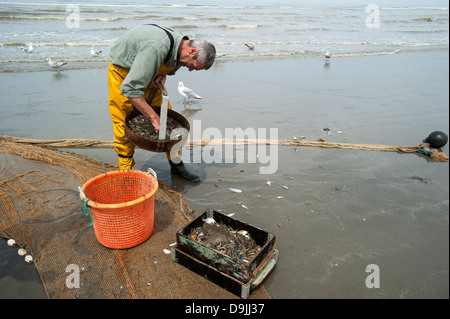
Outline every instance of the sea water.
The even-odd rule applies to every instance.
[[[223,61],[320,57],[329,49],[334,57],[377,55],[390,55],[399,53],[448,49],[449,37],[448,2],[442,0],[424,1],[358,1],[354,0],[338,1],[275,1],[271,0],[253,1],[188,1],[178,0],[167,2],[151,1],[87,0],[76,3],[64,1],[23,1],[0,1],[0,72],[22,72],[48,70],[47,58],[69,62],[65,68],[77,69],[103,67],[107,63],[109,50],[116,40],[132,27],[148,23],[153,23],[179,30],[189,37],[207,39],[215,44],[219,59]],[[91,57],[90,47],[104,52],[98,57]],[[21,48],[25,48],[31,43],[35,46],[32,54],[25,53]],[[245,43],[255,45],[253,51],[246,48]]]

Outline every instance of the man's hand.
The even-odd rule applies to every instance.
[[[160,128],[160,119],[159,117],[150,105],[149,106],[143,97],[138,97],[140,98],[129,98],[134,107],[138,110],[151,121],[153,126],[154,126],[156,133],[158,133]]]
[[[150,82],[150,87],[158,89],[159,88],[157,84],[158,82],[162,84],[164,87],[166,80],[166,75],[158,75],[154,80]]]
[[[150,117],[150,121],[151,121],[156,133],[159,133],[160,125],[160,120],[159,116],[155,113],[155,115]]]

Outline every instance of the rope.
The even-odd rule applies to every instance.
[[[23,138],[8,136],[0,136],[0,142],[3,140],[7,142],[11,142],[15,143],[37,145],[44,146],[52,148],[113,148],[113,142],[97,140],[79,139],[64,139],[50,140],[28,139]]]
[[[84,215],[86,216],[90,216],[91,222],[89,226],[92,226],[93,224],[93,219],[91,211],[88,205],[89,199],[85,198],[82,199],[84,206],[85,207],[81,206],[81,210]],[[86,211],[87,209],[87,213]]]
[[[439,149],[430,148],[428,144],[424,143],[407,146],[396,145],[366,144],[334,143],[323,141],[316,142],[303,140],[275,140],[241,139],[217,139],[213,140],[190,140],[184,147],[212,146],[229,145],[278,145],[282,146],[313,147],[347,149],[390,152],[411,153],[419,153],[427,155],[436,160],[444,162],[448,162],[449,158]],[[48,140],[26,139],[17,137],[5,136],[0,136],[0,143],[2,140],[16,143],[38,145],[53,148],[113,148],[113,141],[108,141],[81,139],[68,139]]]
[[[324,142],[317,142],[302,140],[265,140],[243,139],[220,139],[216,140],[192,140],[187,143],[188,146],[203,146],[210,145],[208,146],[222,145],[271,145],[307,147],[335,148],[379,151],[402,152],[408,152],[415,153],[420,145],[419,144],[410,146],[387,145],[375,144],[357,144]]]

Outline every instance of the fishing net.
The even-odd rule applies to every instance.
[[[82,202],[79,197],[77,188],[93,177],[108,171],[117,170],[117,166],[72,153],[34,145],[17,143],[0,137],[0,237],[12,238],[32,255],[43,284],[49,298],[155,298],[159,299],[172,298],[239,298],[171,260],[170,255],[164,254],[163,249],[170,249],[169,244],[176,242],[176,232],[192,219],[189,206],[180,194],[170,189],[164,182],[159,181],[159,189],[155,195],[155,228],[150,238],[141,245],[128,249],[119,250],[109,249],[101,245],[97,240],[89,216],[84,215],[81,210]],[[260,286],[252,293],[251,298],[270,298],[264,287]],[[74,269],[79,271],[78,283],[74,277]]]

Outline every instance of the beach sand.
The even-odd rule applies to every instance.
[[[151,167],[157,171],[158,177],[183,194],[196,215],[209,208],[231,213],[237,218],[275,234],[280,257],[277,267],[264,284],[273,298],[449,298],[449,163],[434,162],[422,155],[350,150],[279,146],[276,153],[277,171],[273,174],[260,174],[261,162],[249,163],[252,154],[245,153],[244,162],[188,163],[188,167],[202,176],[202,183],[195,185],[171,177],[165,154],[136,150],[136,170]],[[312,142],[320,138],[328,141],[366,144],[411,145],[419,143],[431,132],[437,130],[449,132],[448,51],[376,56],[333,58],[327,63],[322,59],[301,59],[229,62],[218,61],[211,70],[194,72],[182,70],[168,79],[167,86],[173,109],[186,117],[193,124],[195,120],[201,120],[201,132],[207,130],[225,135],[226,128],[267,129],[267,135],[258,138],[269,138],[269,128],[278,128],[278,139],[291,139],[295,136],[304,136]],[[79,138],[112,140],[112,127],[107,106],[106,66],[105,69],[79,70],[66,69],[59,72],[0,73],[3,117],[0,121],[0,134],[37,139]],[[176,88],[180,80],[204,98],[185,108]],[[116,154],[111,149],[69,150],[101,160],[116,163]],[[380,288],[368,288],[366,266],[375,264],[380,268]],[[242,193],[231,192],[229,188],[242,189]],[[201,154],[194,149],[183,152]],[[449,150],[447,144],[443,150],[448,156]]]

